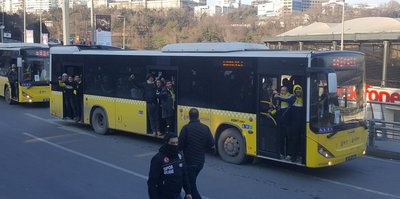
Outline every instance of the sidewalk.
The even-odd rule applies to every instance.
[[[370,147],[368,144],[367,151],[367,155],[372,156],[383,158],[390,159],[400,160],[400,140],[392,140],[386,139],[388,140],[375,140],[374,147]]]

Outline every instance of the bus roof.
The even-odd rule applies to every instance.
[[[94,48],[90,49],[86,48],[81,48],[78,46],[56,46],[50,48],[50,54],[63,54],[86,55],[109,55],[132,56],[188,56],[211,57],[292,57],[305,58],[314,54],[320,54],[336,52],[337,53],[344,51],[322,51],[317,52],[313,51],[293,51],[271,50],[260,44],[252,44],[235,42],[237,43],[193,43],[171,44],[164,47],[161,51],[139,50],[122,50],[124,49],[117,50],[113,49],[111,50]],[[344,52],[356,52],[354,51],[346,51]]]
[[[30,48],[34,47],[49,48],[49,46],[44,44],[32,43],[0,43],[0,48]]]
[[[228,43],[185,43],[169,44],[165,46],[160,50],[163,52],[173,52],[177,53],[188,52],[200,52],[204,53],[211,52],[225,52],[246,51],[262,50],[266,50],[268,49],[265,45],[259,44],[246,43],[238,42],[230,42]]]

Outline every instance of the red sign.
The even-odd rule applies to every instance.
[[[371,86],[367,84],[366,86],[366,90],[367,96],[368,101],[390,102],[391,103],[400,103],[400,89],[389,88],[371,87]]]

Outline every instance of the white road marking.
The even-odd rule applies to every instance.
[[[135,172],[118,166],[101,160],[90,156],[71,149],[65,147],[60,145],[46,140],[31,134],[26,132],[23,133],[23,134],[30,137],[35,139],[39,141],[50,145],[57,148],[65,151],[84,158],[98,163],[112,168],[118,170],[132,175],[142,179],[146,180],[149,178],[146,176]]]
[[[146,157],[155,155],[157,152],[147,152],[149,153],[144,153],[136,155],[134,156],[137,157]]]
[[[118,170],[132,175],[145,180],[148,180],[148,177],[139,173],[120,167],[111,163],[109,163],[93,157],[79,152],[65,147],[60,145],[41,138],[26,132],[23,133],[23,134],[34,139],[39,141],[45,143],[62,150],[84,158],[95,162],[112,168]],[[202,195],[202,198],[207,199],[211,199],[207,197]]]
[[[23,113],[28,116],[39,120],[44,122],[58,126],[61,129],[72,132],[79,134],[93,137],[97,137],[97,136],[93,134],[82,130],[77,128],[72,127],[64,126],[56,122],[53,122],[56,120],[52,119],[48,119],[44,118],[28,113]],[[59,119],[58,121],[60,121]]]
[[[371,193],[387,197],[395,198],[400,199],[400,197],[399,195],[395,195],[378,191],[370,189],[357,186],[340,182],[332,180],[322,178],[318,177],[313,177],[315,178],[322,181],[338,185],[348,187],[362,191]]]
[[[396,164],[400,165],[400,161],[394,160],[384,159],[367,156],[362,157],[365,158],[379,161],[387,163]]]
[[[42,139],[50,140],[54,140],[60,138],[65,138],[75,136],[77,135],[71,134],[65,134],[63,135],[58,135],[54,136],[42,137]],[[35,138],[33,139],[27,140],[24,142],[28,143],[41,142]]]

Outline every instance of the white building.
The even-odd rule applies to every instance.
[[[26,12],[29,13],[37,13],[43,11],[48,11],[52,8],[58,7],[58,1],[60,0],[25,0],[26,5]],[[24,1],[24,0],[3,0],[4,6],[4,11],[10,13],[15,13],[23,9]]]
[[[218,14],[222,15],[227,13],[235,9],[233,5],[228,5],[224,4],[226,5],[214,5],[196,6],[194,8],[194,14],[196,17],[200,17],[201,15],[205,14],[209,16],[213,16]]]
[[[257,5],[257,16],[262,17],[268,17],[277,16],[281,14],[283,7],[283,2],[280,0],[271,0],[273,1],[265,2],[267,3]]]

